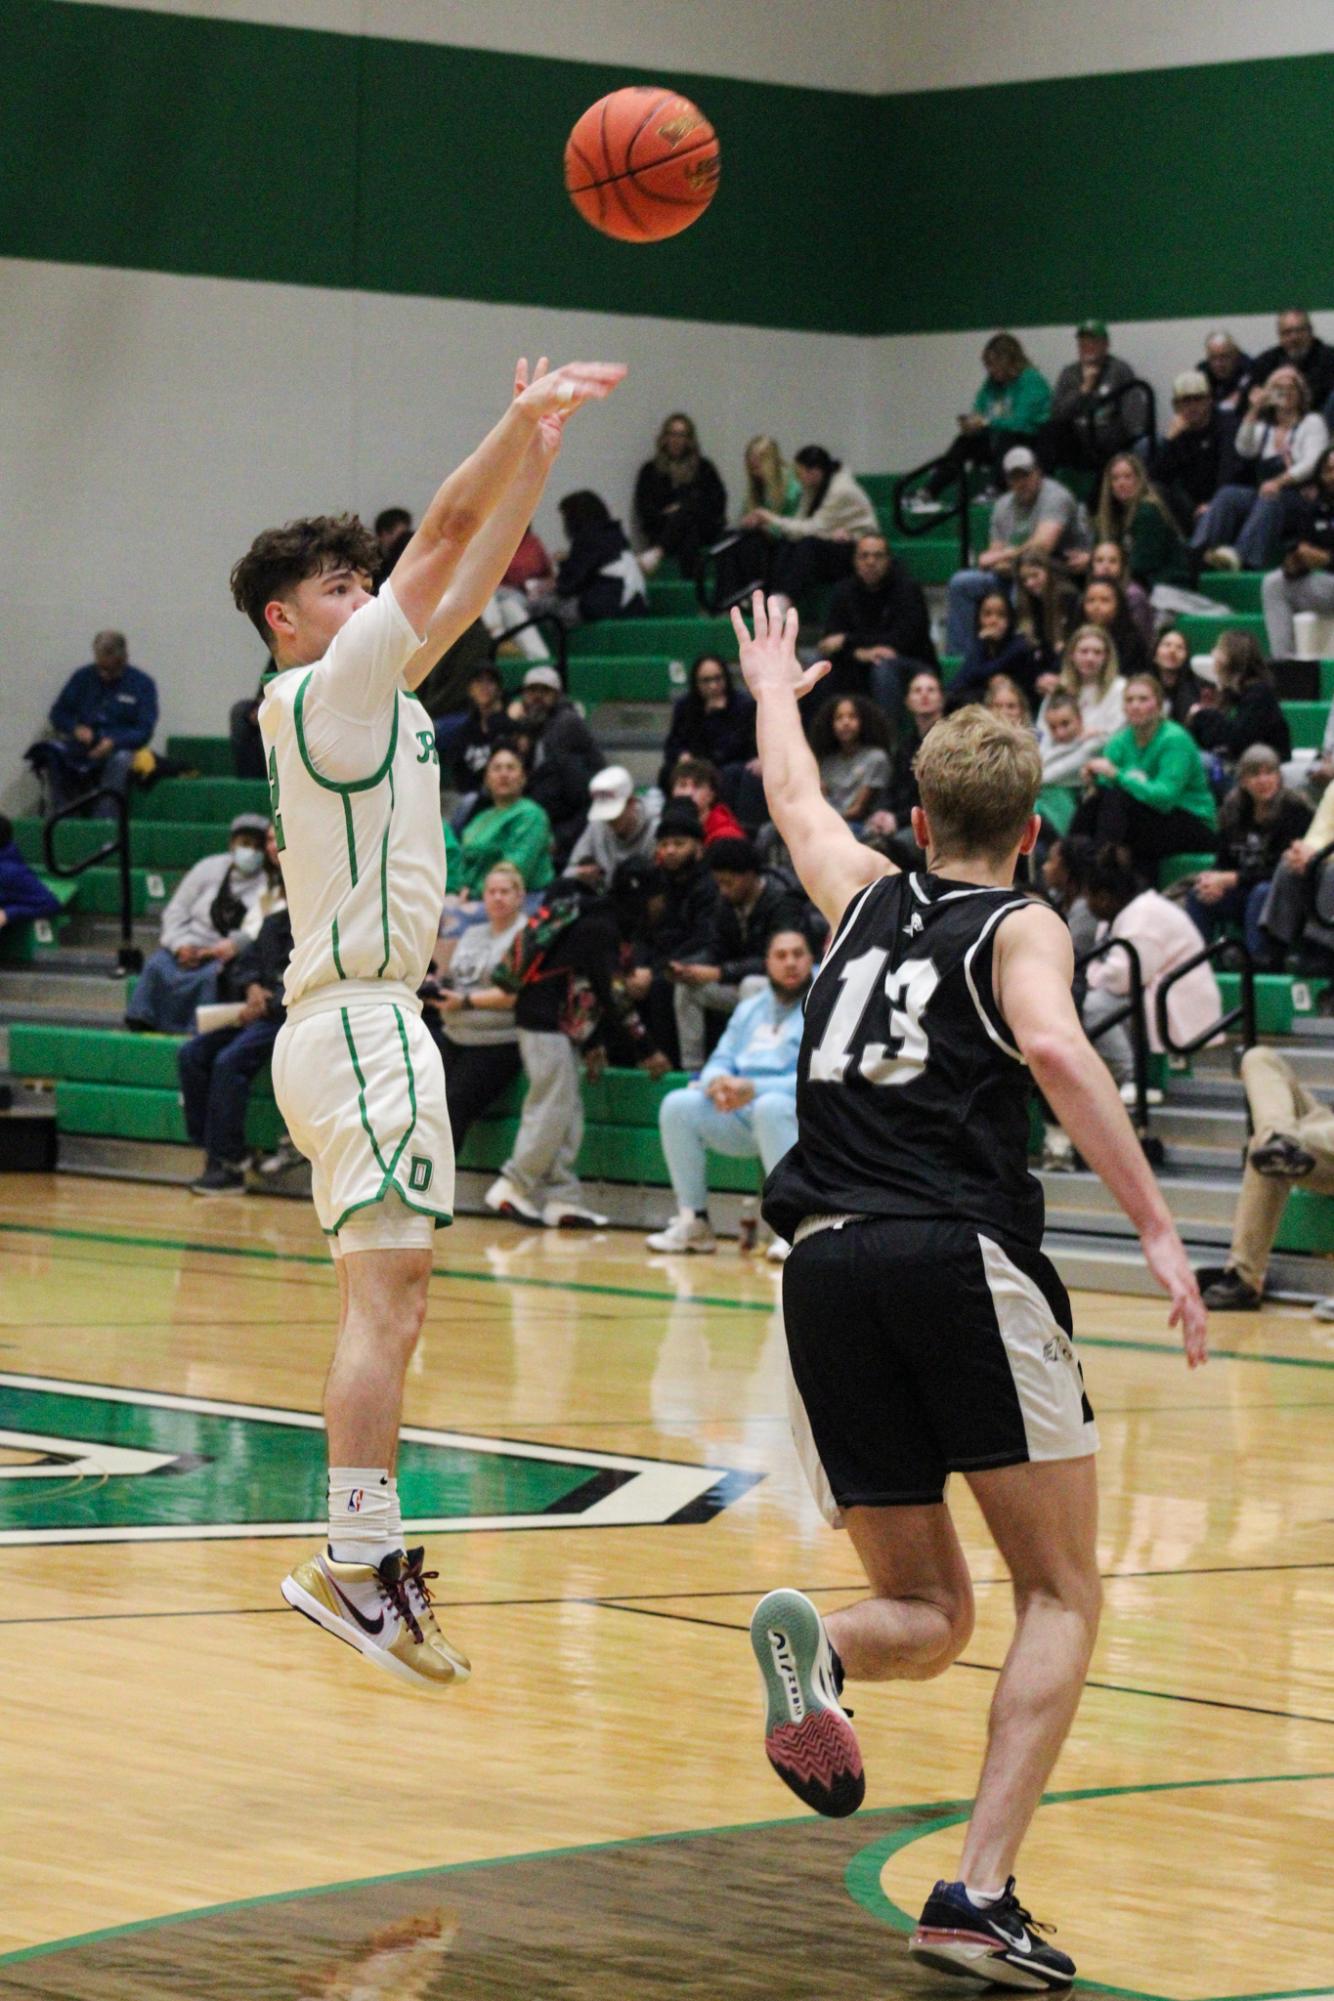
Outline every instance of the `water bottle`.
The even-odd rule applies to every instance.
[[[738,1228],[738,1247],[741,1255],[746,1256],[754,1252],[758,1236],[759,1214],[759,1206],[757,1197],[750,1196],[743,1199]]]

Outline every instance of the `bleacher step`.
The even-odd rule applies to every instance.
[[[98,1025],[105,1026],[117,1024],[124,1016],[125,990],[123,978],[113,976],[109,964],[102,970],[42,970],[37,967],[0,969],[0,1006],[7,1020],[30,1018],[67,1020],[72,1013],[86,1015]]]
[[[1052,1226],[1043,1245],[1066,1286],[1073,1291],[1093,1290],[1160,1299],[1167,1314],[1165,1297],[1150,1278],[1138,1246],[1072,1228]],[[1293,1253],[1276,1255],[1271,1261],[1265,1294],[1281,1302],[1308,1303],[1334,1292],[1334,1273],[1326,1259]],[[1215,1243],[1188,1237],[1186,1250],[1196,1268],[1216,1266],[1223,1262]],[[1215,1345],[1229,1345],[1220,1330],[1229,1325],[1226,1319],[1212,1323]],[[1249,1324],[1246,1316],[1237,1316],[1239,1330]],[[1079,1312],[1076,1304],[1076,1339],[1079,1331]]]
[[[1158,1173],[1158,1183],[1172,1214],[1183,1232],[1221,1227],[1228,1232],[1236,1205],[1241,1180],[1239,1166],[1235,1169],[1185,1174],[1166,1168]],[[1039,1173],[1044,1192],[1049,1220],[1054,1227],[1058,1216],[1064,1224],[1073,1215],[1088,1219],[1090,1227],[1133,1236],[1135,1231],[1102,1179],[1090,1173]]]

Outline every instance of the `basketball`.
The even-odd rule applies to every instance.
[[[577,121],[565,146],[565,185],[572,201],[585,220],[605,235],[627,242],[659,241],[682,232],[704,212],[718,189],[721,150],[712,126],[693,103],[678,94],[651,85],[621,88],[593,104]]]

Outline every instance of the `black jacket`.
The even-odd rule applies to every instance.
[[[492,753],[501,744],[516,745],[521,727],[510,717],[503,705],[485,715],[470,707],[467,719],[449,745],[450,769],[456,789],[465,794],[475,792],[481,785],[486,765]]]
[[[265,1019],[281,1022],[286,1014],[283,998],[283,983],[293,948],[293,938],[290,915],[285,906],[264,920],[255,939],[238,953],[228,967],[227,986],[237,999],[244,999],[249,984],[257,983],[268,990],[270,997],[265,1010]]]
[[[663,763],[657,781],[661,791],[670,792],[671,775],[678,760],[685,755],[709,761],[722,770],[729,765],[745,763],[756,757],[755,705],[748,696],[735,690],[725,710],[706,710],[689,695],[680,697],[675,703],[664,748]]]
[[[726,517],[727,499],[725,487],[712,462],[706,458],[700,458],[695,479],[687,484],[674,484],[667,473],[659,471],[652,459],[642,466],[636,480],[634,499],[635,516],[644,535],[652,545],[661,541],[665,509],[676,505],[694,517],[701,540],[707,543],[716,540],[721,534]]]
[[[744,919],[736,908],[720,897],[714,921],[709,956],[698,963],[719,965],[723,982],[735,985],[745,978],[763,973],[769,941],[778,930],[794,929],[809,935],[808,907],[805,899],[793,886],[790,880],[778,872],[764,871],[759,899]]]
[[[1236,372],[1228,382],[1220,383],[1208,367],[1206,358],[1202,358],[1196,365],[1197,370],[1205,376],[1215,405],[1225,398],[1238,398],[1232,413],[1235,418],[1244,412],[1248,390],[1255,378],[1255,364],[1251,357],[1238,351]]]
[[[1221,709],[1198,711],[1189,727],[1201,747],[1234,762],[1253,744],[1267,744],[1284,763],[1291,757],[1291,732],[1274,689],[1265,682],[1255,682],[1244,689],[1236,700]]]
[[[625,578],[612,568],[610,574],[605,573],[630,551],[622,524],[613,521],[573,536],[569,551],[558,567],[556,578],[557,595],[576,600],[581,618],[589,622],[620,616],[642,616],[647,614],[647,600],[639,590],[630,595]]]
[[[561,700],[535,736],[532,724],[524,720],[516,726],[533,744],[527,795],[543,807],[553,825],[558,861],[568,852],[586,822],[590,778],[604,767],[605,759],[583,718],[569,700]]]
[[[1291,550],[1303,542],[1334,554],[1334,499],[1320,496],[1313,500],[1301,500],[1289,517],[1287,532],[1284,537],[1284,550]]]
[[[661,886],[666,906],[651,932],[639,932],[632,941],[634,965],[662,972],[671,961],[708,963],[715,919],[721,899],[714,877],[702,860],[672,875],[662,872]]]
[[[1253,799],[1239,786],[1227,794],[1220,809],[1216,868],[1221,871],[1237,871],[1240,887],[1249,888],[1272,878],[1289,844],[1304,837],[1312,817],[1312,808],[1296,794],[1286,789],[1279,794],[1274,815],[1264,822],[1257,821]]]
[[[829,654],[836,663],[849,660],[856,649],[886,644],[906,659],[933,666],[938,664],[923,587],[900,565],[893,562],[879,586],[867,587],[855,576],[835,585],[822,624],[827,634],[845,634],[845,645]]]
[[[1228,479],[1235,460],[1233,445],[1237,423],[1235,414],[1214,411],[1205,430],[1188,430],[1171,439],[1160,439],[1154,455],[1153,473],[1180,526],[1188,534],[1195,526],[1195,509],[1210,502],[1221,485]]]

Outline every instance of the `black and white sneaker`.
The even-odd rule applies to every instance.
[[[751,1618],[750,1637],[766,1693],[765,1752],[776,1773],[805,1805],[828,1817],[845,1817],[860,1808],[866,1791],[860,1750],[847,1713],[843,1710],[830,1645],[816,1606],[798,1590],[780,1588],[761,1600]]]
[[[1075,1979],[1075,1963],[1065,1954],[1042,1942],[1038,1934],[1055,1928],[1038,1924],[1018,1901],[1012,1876],[1000,1898],[981,1907],[972,1901],[961,1882],[937,1881],[910,1941],[909,1952],[914,1959],[941,1972],[1030,1991],[1068,1987]]]

